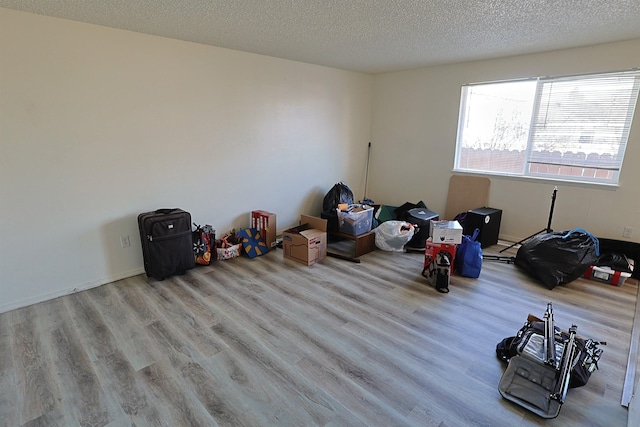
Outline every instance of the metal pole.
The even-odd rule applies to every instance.
[[[368,143],[367,157],[366,166],[365,179],[364,194],[363,201],[366,201],[367,199],[368,176],[369,164],[370,160],[371,142]]]

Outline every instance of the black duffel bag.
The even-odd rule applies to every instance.
[[[536,235],[523,244],[519,249],[515,259],[515,264],[525,270],[532,276],[540,280],[551,290],[558,285],[568,283],[582,276],[590,266],[596,263],[599,257],[599,244],[598,239],[585,230],[579,228],[572,230],[547,233]]]

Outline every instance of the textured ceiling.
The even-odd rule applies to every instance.
[[[640,38],[640,0],[366,0],[32,0],[0,0],[1,7],[177,39],[350,70],[371,73],[408,69],[441,64],[507,56]]]

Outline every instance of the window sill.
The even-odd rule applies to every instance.
[[[552,178],[533,176],[515,175],[499,173],[495,173],[482,171],[472,171],[456,169],[452,169],[452,173],[471,176],[478,176],[501,179],[508,180],[513,180],[527,182],[550,183],[554,185],[564,185],[578,187],[595,188],[605,190],[611,190],[616,191],[620,186],[620,184],[591,182],[587,181],[580,181],[557,178]]]

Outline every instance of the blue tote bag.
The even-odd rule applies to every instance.
[[[480,231],[477,227],[472,236],[463,235],[462,241],[458,246],[455,259],[457,273],[463,277],[478,278],[480,274],[482,266],[482,252],[481,243],[476,240]]]

